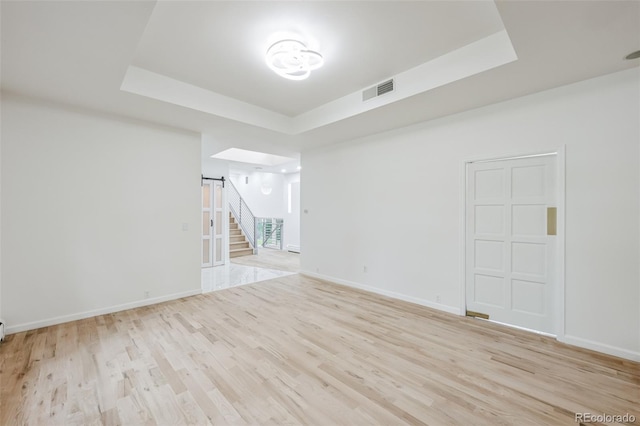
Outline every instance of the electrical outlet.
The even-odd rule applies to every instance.
[[[366,264],[364,267],[363,265],[363,272],[365,273],[369,272],[368,271]]]
[[[436,295],[436,302],[439,303],[441,302],[441,297],[438,293],[438,295]]]
[[[145,299],[150,297],[150,293],[149,291],[145,291],[144,293],[144,297]]]

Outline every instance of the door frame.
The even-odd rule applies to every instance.
[[[566,151],[566,144],[559,147],[560,148],[534,152],[505,153],[494,155],[486,155],[464,159],[460,167],[460,203],[461,207],[459,219],[460,223],[460,245],[461,249],[460,256],[460,316],[466,316],[466,269],[467,261],[466,257],[467,235],[466,219],[467,209],[467,195],[468,167],[470,163],[481,161],[485,162],[511,159],[521,157],[531,157],[552,154],[556,155],[557,232],[556,239],[557,245],[555,263],[555,294],[554,321],[555,338],[563,343],[565,334],[565,209]],[[546,335],[547,333],[526,329],[533,332]],[[512,326],[516,328],[522,327]]]

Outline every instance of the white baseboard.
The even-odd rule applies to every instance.
[[[640,362],[640,352],[633,351],[601,343],[578,337],[566,335],[558,337],[558,341],[571,345],[599,352],[634,361]]]
[[[6,334],[11,334],[59,324],[117,312],[164,302],[181,298],[202,294],[202,290],[199,289],[152,298],[137,301],[73,314],[56,317],[48,319],[25,323],[14,325],[9,325],[5,323]]]
[[[374,287],[321,274],[308,271],[300,271],[301,274],[311,277],[350,287],[359,289],[373,293],[416,304],[453,314],[460,315],[460,311],[459,308],[441,304],[391,291],[381,289]]]

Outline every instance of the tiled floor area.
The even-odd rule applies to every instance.
[[[224,289],[228,288],[286,276],[295,274],[295,272],[284,271],[259,267],[242,265],[234,263],[229,263],[225,265],[209,268],[202,268],[202,289],[203,293]]]
[[[258,254],[233,258],[231,260],[232,263],[241,265],[258,267],[293,272],[300,272],[300,254],[281,250],[264,248],[259,250]]]

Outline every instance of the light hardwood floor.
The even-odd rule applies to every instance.
[[[297,275],[13,335],[0,348],[0,373],[1,387],[0,424],[105,424],[148,425],[212,424],[413,425],[497,425],[574,425],[574,413],[613,414],[633,413],[640,420],[640,364],[560,344],[552,339],[450,314]]]

